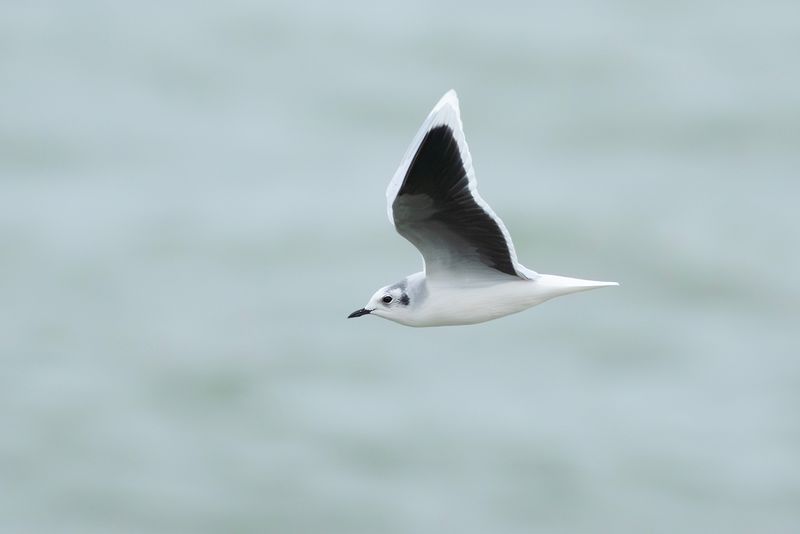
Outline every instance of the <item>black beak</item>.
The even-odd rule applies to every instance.
[[[362,308],[360,309],[355,311],[348,316],[348,318],[354,318],[362,316],[368,314],[370,314],[372,310],[364,309],[366,308]]]

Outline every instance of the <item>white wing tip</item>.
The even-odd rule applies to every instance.
[[[449,106],[457,110],[459,109],[459,102],[457,94],[454,89],[450,89],[450,90],[446,92],[436,104],[433,111],[435,112],[446,106]]]

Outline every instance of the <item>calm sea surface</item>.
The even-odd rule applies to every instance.
[[[236,0],[232,2],[6,2],[0,8],[0,529],[5,533],[738,533],[800,533],[800,22],[800,2],[500,2],[479,10],[459,3],[303,3]],[[376,319],[344,320],[377,289],[421,268],[417,253],[386,221],[383,191],[418,126],[438,97],[455,87],[483,195],[506,221],[523,263],[541,272],[620,281],[621,287],[566,297],[518,315],[471,328],[411,329]]]

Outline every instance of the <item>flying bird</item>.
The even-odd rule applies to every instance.
[[[427,117],[409,147],[387,189],[388,216],[398,233],[413,244],[422,255],[424,270],[376,291],[364,307],[350,313],[349,318],[374,315],[408,326],[420,327],[475,324],[495,319],[527,309],[557,296],[619,284],[538,273],[519,264],[510,235],[504,224],[479,194],[471,158],[463,130],[457,94],[451,89],[439,101]]]

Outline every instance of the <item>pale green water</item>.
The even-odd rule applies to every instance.
[[[413,1],[377,9],[368,4],[191,3],[8,2],[0,10],[0,529],[10,533],[261,533],[676,533],[791,533],[800,531],[800,347],[799,324],[800,6],[797,2],[585,2],[497,4],[483,10]],[[412,330],[372,318],[345,320],[378,287],[419,269],[417,254],[386,221],[383,192],[419,122],[449,87],[457,89],[483,195],[506,220],[523,262],[538,271],[620,281],[623,286],[565,298],[503,320],[469,328]]]

